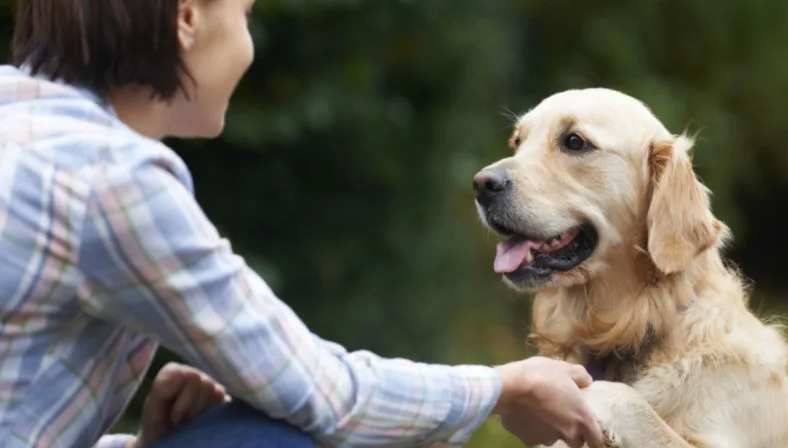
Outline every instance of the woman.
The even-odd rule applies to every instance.
[[[0,411],[0,438],[3,446],[145,446],[162,434],[133,436],[102,436],[127,405],[160,343],[212,377],[237,399],[209,410],[162,439],[161,446],[312,446],[315,439],[325,445],[461,445],[491,411],[498,414],[504,426],[527,443],[550,443],[562,438],[574,446],[602,446],[600,430],[583,402],[579,388],[591,382],[583,368],[537,357],[496,367],[430,365],[380,358],[368,352],[351,353],[314,335],[221,238],[194,199],[189,171],[177,155],[159,141],[165,137],[214,137],[222,131],[229,98],[253,58],[253,44],[246,25],[254,0],[21,0],[13,47],[15,66],[0,67]],[[213,400],[195,398],[189,413],[208,407]],[[160,410],[143,415],[143,423],[162,419]],[[220,387],[206,380],[201,383],[208,392]],[[148,401],[162,401],[155,389]],[[189,391],[187,397],[212,396]]]

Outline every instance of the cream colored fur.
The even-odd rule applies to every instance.
[[[533,340],[542,354],[583,364],[589,350],[610,358],[606,381],[597,381],[584,392],[601,425],[625,448],[700,447],[709,448],[757,448],[788,447],[788,392],[786,343],[778,328],[764,324],[748,309],[747,291],[738,273],[724,264],[720,254],[729,230],[711,214],[708,192],[693,173],[690,154],[692,139],[671,134],[642,103],[617,91],[602,89],[564,91],[547,99],[519,119],[511,141],[516,154],[491,166],[505,171],[516,187],[511,212],[547,234],[557,234],[584,221],[592,223],[600,236],[596,252],[578,267],[538,287],[533,310]],[[580,156],[559,149],[560,136],[572,130],[597,147]]]

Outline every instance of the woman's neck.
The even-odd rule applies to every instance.
[[[150,89],[136,86],[126,86],[110,89],[107,96],[119,119],[138,133],[156,140],[160,140],[166,137],[169,126],[171,109],[168,103],[155,96]]]

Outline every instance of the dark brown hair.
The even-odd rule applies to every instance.
[[[20,0],[12,48],[12,57],[15,65],[27,64],[34,74],[39,74],[71,84],[89,88],[103,95],[110,86],[138,85],[151,87],[155,95],[170,100],[183,86],[184,76],[189,76],[180,55],[177,29],[178,0]]]

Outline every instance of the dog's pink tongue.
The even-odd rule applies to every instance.
[[[494,263],[494,272],[501,274],[514,272],[524,261],[529,254],[531,250],[542,246],[543,241],[526,240],[510,240],[499,243],[496,249],[496,255]]]

